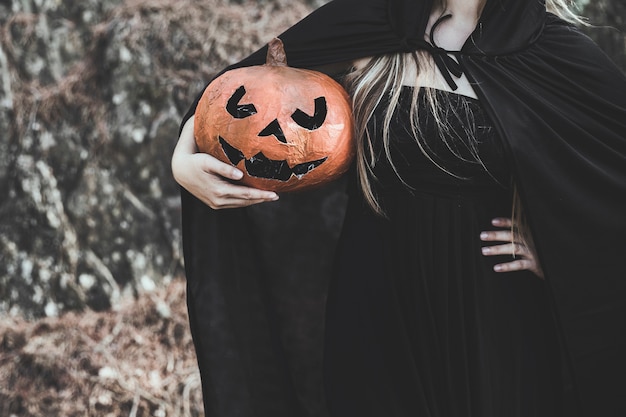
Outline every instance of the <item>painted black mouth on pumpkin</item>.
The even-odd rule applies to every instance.
[[[247,173],[253,177],[276,180],[286,182],[293,176],[299,179],[326,161],[327,157],[317,160],[298,164],[293,167],[289,166],[286,160],[274,160],[270,159],[260,152],[248,159],[246,159],[242,152],[228,143],[225,139],[219,136],[219,141],[226,156],[233,165],[237,165],[242,160],[244,160]]]

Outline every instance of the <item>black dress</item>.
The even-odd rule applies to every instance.
[[[507,257],[485,257],[481,253],[480,231],[493,229],[489,222],[495,217],[511,217],[510,169],[501,143],[478,100],[437,90],[440,100],[448,100],[451,129],[442,140],[434,129],[434,120],[425,103],[425,95],[420,90],[421,127],[430,159],[424,156],[407,128],[412,88],[404,86],[399,107],[391,125],[391,156],[399,176],[382,155],[374,171],[378,179],[374,187],[388,218],[375,215],[354,192],[350,202],[337,253],[335,272],[328,298],[324,367],[327,401],[333,417],[359,416],[412,417],[550,417],[562,415],[562,386],[559,347],[544,282],[528,271],[497,273],[491,268]],[[378,106],[372,126],[381,137],[382,106]]]

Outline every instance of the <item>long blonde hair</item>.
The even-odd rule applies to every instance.
[[[404,84],[405,70],[412,64],[417,70],[417,76],[433,63],[423,50],[410,53],[385,55],[372,58],[363,68],[354,71],[346,77],[345,82],[352,98],[354,111],[357,142],[357,170],[360,186],[366,201],[373,210],[380,214],[385,214],[378,200],[372,183],[376,178],[373,170],[378,158],[372,134],[368,128],[368,124],[376,109],[384,99],[386,108],[382,122],[382,149],[391,166],[396,170],[390,155],[390,125],[399,102],[401,90]],[[446,96],[438,96],[432,89],[426,88],[423,93],[437,124],[442,140],[446,140],[446,134],[450,129],[450,124],[444,116],[445,109],[449,109]],[[573,24],[585,24],[584,20],[573,11],[570,0],[546,0],[546,10]],[[420,89],[414,87],[410,111],[410,130],[424,155],[435,162],[428,153],[419,128],[418,99]],[[524,229],[521,202],[514,186],[512,218],[516,228]],[[445,9],[445,0],[440,0],[440,6]],[[444,167],[437,165],[443,170],[453,175]],[[478,155],[475,156],[480,163]]]

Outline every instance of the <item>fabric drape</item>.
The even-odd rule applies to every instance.
[[[626,237],[626,78],[602,51],[580,31],[545,11],[544,3],[533,0],[488,0],[476,29],[459,52],[454,52],[505,144],[549,287],[556,317],[577,393],[577,409],[581,416],[624,416],[626,412]],[[183,190],[183,233],[190,319],[202,376],[207,416],[289,416],[324,415],[323,399],[319,388],[324,304],[328,272],[336,234],[316,225],[324,222],[323,210],[336,210],[342,197],[322,191],[283,198],[281,203],[246,209],[213,211]],[[432,1],[336,0],[325,5],[282,34],[290,66],[313,68],[375,55],[421,49]],[[305,244],[269,249],[273,233],[292,233],[294,239]],[[299,213],[273,228],[262,222],[274,210],[291,210]],[[324,259],[308,259],[302,249],[318,238],[327,249]],[[264,63],[266,48],[262,49],[227,69]],[[193,115],[197,101],[191,107],[183,122]]]

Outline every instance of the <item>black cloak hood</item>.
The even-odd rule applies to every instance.
[[[579,403],[575,407],[581,416],[625,416],[626,408],[626,78],[602,51],[577,29],[546,11],[542,0],[488,0],[476,28],[460,51],[445,51],[424,42],[424,33],[433,1],[414,0],[336,0],[324,5],[281,35],[291,66],[311,68],[375,55],[425,49],[449,62],[453,55],[469,79],[505,144],[554,303],[554,310]],[[284,344],[290,330],[280,318],[300,314],[286,311],[284,300],[298,298],[289,288],[293,267],[272,265],[259,243],[268,237],[257,234],[265,208],[213,211],[183,190],[183,232],[191,327],[198,354],[208,415],[316,415],[306,397],[305,377],[292,371],[302,351],[321,360],[315,350],[321,330],[310,340],[311,350],[292,351]],[[227,69],[264,63],[266,47]],[[323,301],[326,281],[318,277],[315,290]],[[195,101],[183,122],[194,114]],[[226,414],[229,407],[241,411],[237,414]],[[246,361],[225,359],[232,354]],[[320,320],[313,312],[305,319]],[[313,328],[319,323],[299,324]],[[437,63],[443,73],[447,65]],[[313,360],[310,370],[319,364]]]

